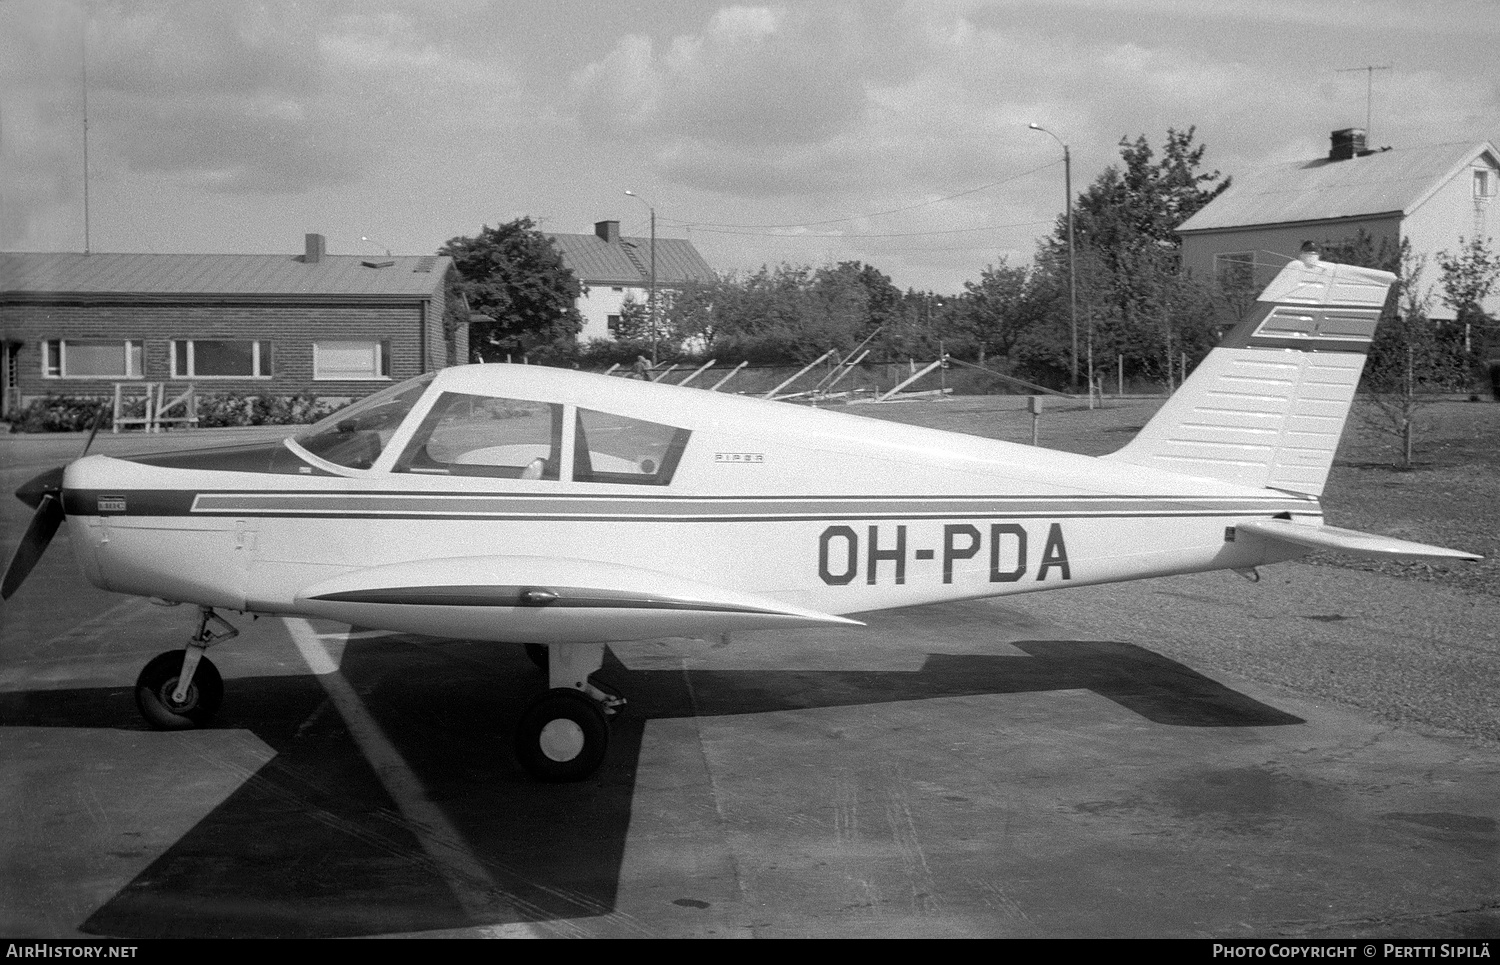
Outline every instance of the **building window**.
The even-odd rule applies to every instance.
[[[1220,286],[1227,289],[1237,289],[1253,287],[1255,268],[1255,251],[1219,253],[1214,256],[1215,276]]]
[[[1473,187],[1474,197],[1480,199],[1486,199],[1494,197],[1496,193],[1496,172],[1486,169],[1475,169],[1474,174]]]
[[[173,378],[254,378],[272,376],[272,342],[245,340],[214,340],[195,339],[171,341],[171,369]]]
[[[607,314],[607,330],[612,335],[617,334],[622,320],[622,315],[618,314]]]
[[[361,341],[320,341],[313,343],[314,367],[314,380],[380,380],[390,378],[390,341],[365,340]]]
[[[141,378],[143,374],[142,342],[130,340],[97,340],[57,339],[45,341],[43,354],[44,376],[50,378]]]

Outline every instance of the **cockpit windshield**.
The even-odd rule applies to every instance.
[[[376,393],[325,418],[291,439],[289,443],[331,463],[351,469],[367,469],[378,459],[396,430],[422,395],[436,373],[426,373]]]

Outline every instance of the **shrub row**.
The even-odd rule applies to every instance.
[[[197,396],[198,428],[312,423],[343,407],[347,401],[322,399],[312,395],[266,396],[226,393]],[[32,400],[12,421],[10,431],[26,433],[84,431],[91,429],[102,412],[105,428],[109,422],[113,404],[112,400],[86,397],[48,396]],[[144,401],[137,399],[125,407],[123,415],[137,417],[143,414]]]

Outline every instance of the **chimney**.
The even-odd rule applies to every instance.
[[[1329,161],[1340,161],[1347,160],[1370,153],[1366,149],[1366,130],[1358,128],[1350,128],[1332,132],[1331,139],[1331,149],[1328,156]]]
[[[619,230],[619,223],[616,219],[597,222],[594,227],[596,235],[608,243],[619,243],[620,239]]]
[[[304,262],[310,264],[319,262],[326,251],[326,238],[322,234],[308,233],[305,237],[305,249]]]

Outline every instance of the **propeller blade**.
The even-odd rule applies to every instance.
[[[41,557],[65,517],[60,494],[48,492],[41,495],[31,522],[0,583],[0,599],[8,599],[22,583]]]
[[[98,410],[88,437],[79,458],[87,454],[107,415],[111,415],[111,411],[106,403],[101,402],[98,407]]]

